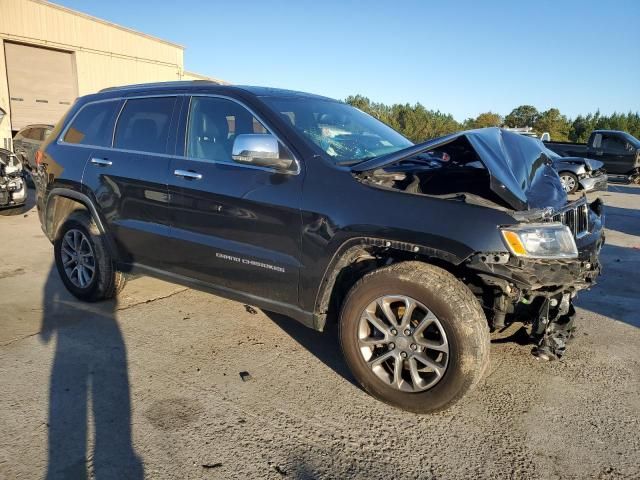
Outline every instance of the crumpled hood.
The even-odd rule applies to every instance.
[[[601,169],[604,167],[604,163],[598,160],[587,158],[582,158],[582,159],[589,168],[593,171]]]
[[[585,165],[588,171],[595,171],[600,169],[604,167],[604,163],[600,161],[593,159],[581,157],[559,157],[554,159],[554,164],[558,165],[563,163],[566,164]]]
[[[385,167],[425,152],[444,147],[464,136],[477,154],[480,160],[489,173],[491,190],[515,210],[524,210],[551,207],[557,210],[566,204],[567,197],[551,161],[544,152],[545,146],[538,140],[497,128],[485,128],[476,130],[465,131],[432,140],[386,155],[362,162],[351,167],[353,172],[361,172]]]

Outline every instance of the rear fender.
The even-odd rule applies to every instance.
[[[118,251],[114,240],[112,236],[107,230],[104,223],[97,210],[94,203],[88,195],[72,189],[58,187],[52,189],[47,196],[43,221],[43,230],[51,242],[55,241],[59,229],[69,214],[78,209],[86,209],[92,217],[98,229],[105,239],[109,252],[114,258],[119,259]]]

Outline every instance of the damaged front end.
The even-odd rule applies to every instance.
[[[0,208],[12,207],[21,205],[25,203],[27,195],[27,187],[22,175],[23,171],[22,163],[18,159],[15,154],[5,149],[0,149]]]
[[[589,204],[585,196],[570,203],[544,146],[539,141],[498,129],[491,128],[460,133],[432,141],[358,164],[352,170],[360,181],[378,187],[498,209],[508,214],[514,221],[508,225],[496,225],[495,232],[478,232],[479,235],[500,235],[502,248],[492,252],[478,252],[469,256],[459,268],[458,274],[483,302],[492,329],[500,331],[517,321],[531,326],[530,339],[535,345],[532,353],[538,358],[548,360],[562,357],[573,328],[575,311],[572,303],[579,291],[593,286],[600,272],[599,252],[604,242],[603,223],[603,204],[599,199]]]
[[[584,197],[558,210],[541,211],[539,216],[514,216],[521,221],[518,228],[565,228],[575,246],[574,254],[543,257],[538,258],[524,254],[518,255],[512,246],[509,252],[479,253],[472,256],[467,260],[467,265],[485,285],[490,287],[487,301],[491,303],[490,321],[494,330],[502,330],[514,321],[532,325],[530,339],[536,344],[532,353],[538,358],[547,360],[560,358],[564,353],[567,341],[573,333],[575,312],[572,303],[579,291],[593,287],[601,271],[599,253],[604,243],[603,222],[603,204],[599,199],[589,204]]]

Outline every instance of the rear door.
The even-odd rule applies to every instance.
[[[170,96],[131,98],[109,105],[107,128],[99,131],[109,132],[101,140],[99,145],[93,145],[84,173],[83,182],[93,193],[125,261],[161,268],[167,255],[168,217],[168,200],[167,183],[169,163],[175,141],[175,119],[182,97]]]
[[[237,135],[248,133],[267,133],[265,125],[246,107],[232,99],[214,96],[195,96],[185,106],[180,131],[186,133],[178,142],[178,151],[185,156],[178,156],[171,162],[169,182],[171,234],[177,246],[172,256],[174,272],[228,289],[294,305],[298,302],[298,279],[300,264],[301,217],[299,208],[302,186],[302,176],[300,172],[292,174],[277,173],[271,169],[240,164],[231,159],[232,144]]]

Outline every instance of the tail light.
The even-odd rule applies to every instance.
[[[35,154],[35,162],[37,166],[40,166],[42,163],[44,157],[44,153],[42,151],[38,150]]]

